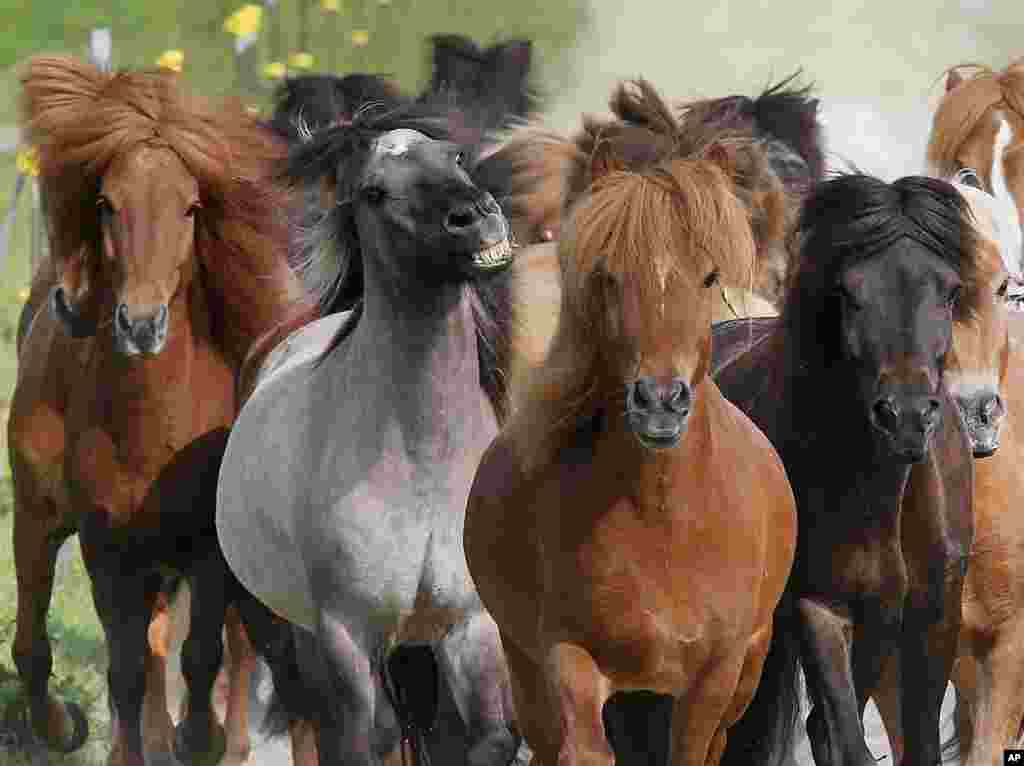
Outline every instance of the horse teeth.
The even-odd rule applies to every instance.
[[[508,239],[477,253],[474,259],[480,264],[488,266],[495,266],[502,265],[510,259],[512,249]]]

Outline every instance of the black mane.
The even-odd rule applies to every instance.
[[[963,292],[954,317],[959,320],[974,314],[981,294],[975,259],[977,237],[967,201],[947,181],[921,176],[906,176],[890,184],[867,174],[841,174],[819,185],[805,201],[795,235],[800,243],[797,269],[786,297],[781,319],[789,337],[797,341],[800,356],[827,364],[838,356],[837,339],[833,332],[839,320],[835,289],[839,275],[850,264],[878,255],[906,236],[941,259],[956,271],[963,283]]]
[[[350,120],[366,104],[377,104],[392,110],[409,100],[399,92],[396,85],[385,76],[357,73],[341,77],[327,74],[308,74],[285,79],[276,89],[273,98],[275,106],[269,126],[287,141],[294,143],[300,140],[300,120],[312,132],[325,128],[339,120]]]

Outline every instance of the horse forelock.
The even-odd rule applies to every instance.
[[[948,182],[931,177],[907,176],[890,184],[865,174],[842,174],[820,185],[805,202],[797,232],[801,244],[796,270],[786,295],[782,315],[789,336],[797,341],[796,352],[804,361],[827,360],[835,353],[837,315],[828,311],[838,275],[851,265],[881,255],[899,240],[909,238],[951,267],[959,276],[963,286],[960,300],[954,312],[954,321],[967,321],[977,314],[985,287],[980,262],[983,248],[966,199]]]
[[[173,151],[197,182],[203,208],[197,219],[198,254],[218,301],[227,312],[217,337],[228,352],[240,359],[248,345],[285,315],[309,308],[298,282],[287,263],[289,193],[275,183],[275,176],[287,148],[238,103],[211,104],[181,91],[177,74],[165,69],[105,73],[88,64],[61,57],[32,58],[22,79],[23,91],[22,107],[29,139],[39,147],[41,180],[46,190],[55,245],[54,256],[59,262],[83,251],[97,253],[100,234],[95,198],[112,160],[145,144]]]
[[[636,171],[613,171],[599,178],[573,208],[558,247],[562,276],[562,310],[549,357],[534,371],[510,432],[527,464],[536,465],[556,450],[578,425],[597,415],[607,404],[604,384],[621,371],[606,369],[607,361],[615,356],[608,348],[614,341],[605,329],[617,324],[604,316],[610,306],[601,299],[601,277],[613,278],[627,303],[641,313],[635,324],[645,337],[633,339],[639,343],[657,342],[659,348],[665,345],[657,332],[676,331],[684,324],[689,333],[710,332],[710,313],[704,328],[698,309],[708,277],[713,271],[735,284],[749,280],[754,261],[754,241],[744,206],[734,193],[731,178],[715,163],[699,157],[687,160],[677,159]]]

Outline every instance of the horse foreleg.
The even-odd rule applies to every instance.
[[[224,655],[223,634],[228,601],[228,586],[224,579],[218,553],[214,552],[207,558],[195,564],[190,575],[190,591],[191,595],[189,631],[182,648],[182,671],[187,687],[187,702],[186,715],[176,727],[175,750],[178,757],[185,764],[217,764],[224,754],[226,747],[224,731],[213,709],[213,688],[222,666]]]
[[[108,676],[111,704],[116,714],[116,729],[109,763],[127,766],[146,766],[142,733],[142,717],[150,653],[148,630],[159,585],[159,577],[142,577],[136,572],[121,571],[116,567],[103,566],[107,561],[98,561],[89,553],[91,546],[82,545],[92,582],[95,606],[105,630],[110,655]],[[157,753],[150,756],[149,766],[174,764],[172,756],[166,753]]]
[[[602,712],[610,694],[610,682],[602,673],[591,655],[579,645],[560,643],[551,648],[546,659],[545,673],[557,704],[556,710],[552,712],[561,725],[561,734],[557,760],[558,766],[614,766],[615,756],[606,734]]]
[[[227,638],[228,672],[229,683],[225,722],[227,733],[227,749],[223,766],[237,766],[246,762],[250,754],[249,715],[250,684],[257,659],[237,610],[233,607],[229,607],[226,617],[225,630]]]
[[[964,761],[965,766],[988,766],[1002,763],[1002,749],[1016,747],[1018,731],[1024,714],[1024,619],[1019,617],[1014,624],[1001,626],[995,640],[985,653],[977,658],[977,685],[969,706],[973,714],[973,730],[970,740],[971,744]],[[959,688],[968,685],[961,683],[956,690],[966,696],[972,690]]]
[[[150,651],[146,661],[146,692],[143,705],[143,737],[145,753],[173,753],[173,723],[168,710],[167,689],[167,662],[169,651],[169,640],[170,617],[168,600],[164,592],[157,595],[154,612],[147,631]]]
[[[72,702],[62,702],[49,694],[48,683],[52,670],[53,657],[46,622],[53,591],[57,553],[69,534],[61,529],[53,504],[47,501],[32,503],[19,488],[18,471],[15,467],[15,502],[13,532],[13,545],[17,584],[17,609],[15,638],[12,647],[12,658],[27,695],[30,722],[35,735],[45,741],[49,747],[63,753],[73,752],[84,744],[88,736],[87,720],[81,708]]]
[[[449,683],[455,702],[468,730],[471,746],[466,761],[471,766],[505,766],[514,759],[519,743],[510,726],[512,721],[506,719],[507,698],[509,679],[497,626],[487,612],[479,611],[449,632],[441,642],[438,655],[442,673]]]
[[[866,746],[860,708],[853,678],[853,642],[854,626],[851,618],[813,599],[803,598],[798,601],[802,634],[804,671],[813,707],[807,721],[807,731],[815,763],[837,766],[874,766],[875,760]]]
[[[883,723],[890,746],[893,766],[899,766],[903,756],[903,743],[901,697],[901,681],[898,652],[892,652],[884,665],[880,680],[871,695]]]

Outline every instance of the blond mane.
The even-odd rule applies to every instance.
[[[238,363],[251,343],[283,319],[312,309],[287,261],[289,193],[274,181],[288,149],[235,100],[215,105],[182,92],[177,74],[165,69],[105,73],[88,64],[64,57],[37,57],[30,60],[22,77],[22,114],[27,138],[39,149],[40,177],[46,194],[53,241],[52,255],[59,264],[68,262],[81,252],[97,254],[100,234],[95,202],[102,177],[115,157],[141,144],[171,149],[198,181],[203,208],[197,219],[197,253],[215,298],[212,302],[219,319],[217,341]]]
[[[697,292],[710,269],[717,270],[723,283],[744,284],[754,268],[755,246],[748,211],[737,193],[737,154],[745,148],[741,139],[735,137],[726,142],[674,143],[672,151],[647,153],[647,163],[636,161],[644,152],[634,145],[607,143],[593,149],[586,187],[579,185],[558,245],[562,287],[562,302],[558,327],[547,358],[531,374],[507,433],[526,471],[543,464],[571,442],[577,432],[602,412],[616,395],[608,389],[612,373],[607,366],[604,303],[595,299],[595,275],[604,273],[635,291],[643,314],[638,324],[656,333],[664,324],[663,290],[666,284],[675,282]],[[662,103],[653,88],[642,82],[642,97],[655,109]],[[674,121],[661,124],[661,138],[671,137],[678,126]],[[666,310],[688,312],[685,301]]]
[[[1024,58],[1019,58],[999,72],[981,65],[963,64],[949,68],[945,74],[962,75],[965,70],[974,70],[972,74],[945,94],[935,114],[927,151],[927,160],[932,173],[941,177],[950,177],[960,170],[957,162],[958,152],[992,108],[1010,109],[1024,121]],[[980,172],[986,169],[976,168]]]

